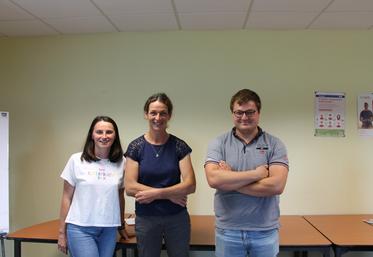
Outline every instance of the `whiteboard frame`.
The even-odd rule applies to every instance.
[[[0,111],[0,234],[9,233],[9,112]]]

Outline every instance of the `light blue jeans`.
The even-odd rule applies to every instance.
[[[215,238],[216,240],[216,252],[215,250],[216,257],[248,257],[246,256],[255,257],[276,257],[279,252],[279,240],[278,229],[274,229],[265,231],[253,231],[233,230],[216,228]]]
[[[117,236],[117,227],[108,227],[80,226],[68,223],[66,229],[67,233],[68,249],[72,257],[113,257],[115,249]]]

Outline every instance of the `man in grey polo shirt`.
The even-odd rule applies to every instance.
[[[283,191],[287,180],[288,166],[287,152],[283,143],[277,138],[263,131],[258,125],[260,115],[261,103],[259,96],[254,92],[248,89],[241,89],[231,99],[230,105],[234,126],[232,130],[218,137],[209,144],[205,165],[206,176],[210,186],[216,189],[214,204],[216,219],[216,257],[223,257],[272,257],[277,256],[279,249],[278,229],[279,225],[279,196]]]

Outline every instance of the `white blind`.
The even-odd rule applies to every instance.
[[[0,112],[0,233],[9,233],[9,112]]]

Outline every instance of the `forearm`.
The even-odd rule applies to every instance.
[[[65,194],[64,194],[61,201],[60,218],[59,231],[58,236],[58,240],[57,244],[58,246],[58,250],[64,253],[65,254],[67,254],[67,243],[66,226],[66,222],[65,222],[71,203],[71,198],[69,199],[67,198]]]
[[[124,192],[124,188],[120,188],[122,189],[119,189],[119,198],[120,212],[120,216],[121,224],[123,225],[125,221],[125,203]]]
[[[61,202],[60,216],[59,219],[60,220],[59,225],[59,234],[65,235],[66,231],[66,225],[65,221],[71,204],[71,201],[72,200],[63,198]]]
[[[208,182],[211,187],[217,189],[227,191],[238,190],[238,189],[262,179],[262,176],[257,172],[255,170],[243,171],[238,172],[234,171],[221,170],[217,169],[208,176]]]
[[[238,189],[237,191],[241,193],[253,196],[262,197],[277,195],[280,195],[283,191],[284,188],[271,178],[269,177],[248,185],[246,185]]]
[[[269,196],[278,195],[282,194],[286,184],[288,172],[288,168],[286,166],[278,165],[274,165],[269,168],[269,176],[249,185],[246,185],[236,190],[241,193],[253,196],[264,197]]]
[[[166,199],[171,200],[175,200],[175,198],[182,198],[186,197],[187,194],[194,192],[195,188],[194,184],[191,184],[187,182],[182,182],[178,184],[173,186],[162,188],[146,188],[143,190],[138,191],[134,196],[136,199],[136,201],[142,204],[147,204],[152,202],[155,200]]]
[[[185,196],[187,195],[195,192],[195,187],[196,189],[195,183],[194,183],[187,181],[183,181],[175,185],[164,188],[161,188],[159,192],[159,198],[162,199],[167,199],[171,197],[178,197]]]
[[[138,192],[147,190],[152,189],[153,189],[152,187],[148,186],[145,185],[137,182],[138,181],[132,181],[134,182],[126,183],[126,188],[125,190],[127,195],[132,197],[136,197],[135,196]]]

